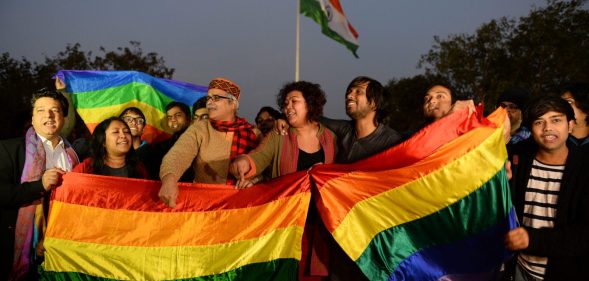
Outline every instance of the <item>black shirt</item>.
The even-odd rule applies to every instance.
[[[337,137],[339,150],[336,161],[338,163],[352,163],[371,156],[383,151],[401,142],[402,140],[401,135],[391,128],[383,124],[379,124],[374,132],[363,138],[357,139],[353,121],[341,120],[336,120],[323,117],[319,120],[323,125],[333,131]]]
[[[297,165],[297,171],[307,170],[317,163],[324,163],[325,156],[323,151],[323,147],[319,151],[312,153],[308,153],[300,149],[299,150],[298,160]]]

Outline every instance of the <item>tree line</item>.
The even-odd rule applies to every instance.
[[[529,14],[518,19],[503,17],[481,25],[474,34],[455,34],[446,38],[434,37],[434,43],[429,52],[421,56],[416,66],[424,73],[411,77],[391,79],[386,86],[391,94],[388,100],[391,112],[387,119],[390,126],[399,131],[416,130],[424,121],[416,109],[421,109],[424,93],[430,85],[437,83],[448,84],[459,98],[471,98],[478,102],[483,102],[487,111],[492,110],[500,93],[508,88],[516,86],[528,88],[533,96],[556,92],[566,83],[574,81],[589,81],[589,12],[586,8],[587,0],[560,1],[548,0],[545,7],[532,9]],[[0,139],[21,135],[25,121],[29,120],[29,100],[36,89],[54,87],[52,77],[60,69],[99,70],[137,70],[157,77],[173,79],[174,69],[166,66],[164,58],[155,52],[144,53],[139,42],[131,41],[128,46],[110,50],[100,47],[97,54],[83,50],[79,43],[67,45],[65,50],[52,57],[45,57],[44,62],[32,62],[24,58],[12,58],[8,52],[0,55],[0,97],[5,105],[4,110],[0,111],[0,120],[18,120],[7,124],[0,131]]]

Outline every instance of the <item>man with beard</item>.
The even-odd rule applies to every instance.
[[[353,120],[335,120],[323,117],[320,122],[335,133],[337,137],[339,149],[337,159],[337,163],[351,163],[371,156],[387,149],[402,141],[400,134],[383,123],[384,118],[387,116],[386,91],[382,84],[371,78],[363,76],[359,76],[352,80],[347,87],[345,98],[346,104],[346,114]]]
[[[369,77],[359,76],[352,80],[347,87],[345,98],[346,106],[346,114],[353,120],[336,120],[323,117],[319,119],[323,125],[333,131],[337,137],[338,147],[337,163],[352,163],[383,151],[401,142],[402,138],[400,134],[382,122],[387,115],[386,90],[379,82]],[[365,276],[356,265],[333,240],[330,247],[330,280],[367,280]],[[277,127],[281,128],[287,122],[281,121]],[[281,129],[281,133],[285,134],[286,129]]]
[[[194,182],[234,185],[237,181],[229,172],[229,165],[238,155],[247,153],[257,146],[260,132],[255,127],[236,115],[239,104],[240,88],[232,81],[222,78],[215,78],[210,83],[208,88],[207,105],[209,117],[209,122],[195,122],[182,134],[163,159],[160,169],[160,176],[162,183],[159,194],[160,199],[170,207],[175,207],[178,190],[177,182],[185,171],[191,166],[195,173]]]
[[[531,133],[528,128],[522,125],[522,111],[529,96],[528,90],[518,87],[514,87],[503,92],[499,97],[496,106],[504,108],[507,112],[510,122],[511,129],[510,133],[511,137],[508,145],[508,149],[512,146],[519,142],[527,139],[530,137]]]
[[[191,123],[191,118],[190,109],[187,105],[176,101],[172,101],[166,107],[166,118],[168,127],[172,130],[173,134],[171,138],[158,143],[153,146],[152,150],[148,156],[149,160],[144,163],[147,167],[151,178],[155,180],[159,180],[159,170],[163,157],[171,148],[188,127]],[[187,169],[186,171],[179,180],[181,182],[192,182],[194,179],[194,169]]]

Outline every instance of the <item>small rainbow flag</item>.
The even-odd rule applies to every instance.
[[[510,196],[504,164],[507,158],[503,134],[504,110],[499,110],[487,119],[481,118],[481,113],[470,116],[464,111],[448,116],[421,131],[415,136],[402,144],[373,157],[350,165],[318,166],[310,174],[319,191],[318,210],[327,228],[341,247],[356,263],[370,280],[452,280],[456,278],[463,280],[478,280],[490,276],[511,254],[504,247],[503,238],[507,231],[515,227],[515,215]]]
[[[107,118],[119,115],[125,107],[136,107],[142,110],[147,119],[144,131],[143,138],[149,142],[159,141],[169,137],[165,124],[165,106],[172,101],[179,101],[190,106],[201,97],[207,95],[207,87],[192,84],[184,82],[153,77],[147,74],[135,71],[84,71],[62,70],[55,75],[66,83],[66,91],[72,94],[73,103],[78,113],[92,132],[98,123]]]
[[[199,184],[181,184],[177,207],[171,210],[161,203],[158,198],[159,182],[73,173],[67,173],[63,179],[63,185],[55,190],[51,201],[48,225],[44,241],[45,253],[42,276],[44,280],[262,280],[296,280],[301,252],[301,240],[311,195],[309,179],[303,171],[243,190],[236,190],[230,186]]]

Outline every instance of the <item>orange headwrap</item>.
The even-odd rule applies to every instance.
[[[238,85],[233,82],[224,78],[217,77],[219,78],[214,78],[210,83],[208,89],[219,89],[224,91],[232,95],[238,100],[239,100],[240,94],[240,89]]]

